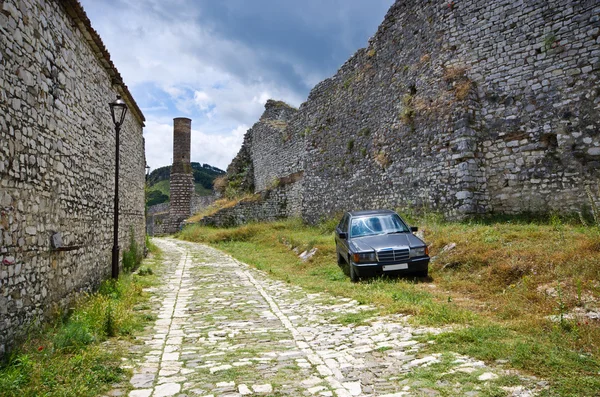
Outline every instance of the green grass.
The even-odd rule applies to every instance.
[[[97,293],[80,295],[68,312],[55,314],[53,321],[41,327],[32,327],[25,341],[13,351],[6,361],[0,367],[0,395],[9,397],[36,396],[96,396],[109,389],[111,385],[126,379],[129,374],[121,367],[123,354],[120,343],[102,344],[109,339],[133,340],[132,336],[142,330],[145,325],[155,320],[148,304],[149,294],[143,292],[143,288],[157,284],[158,278],[148,273],[143,276],[123,273],[118,281],[108,280],[102,283]],[[155,246],[150,249],[157,254],[154,258],[145,260],[143,266],[155,273],[160,257]]]
[[[150,191],[157,190],[170,197],[170,180],[163,180],[156,183],[147,189]],[[200,183],[195,183],[195,191],[198,195],[203,196],[207,196],[212,194],[212,190],[204,188]]]
[[[149,187],[148,190],[157,190],[164,194],[168,196],[170,196],[170,181],[168,180],[162,180]]]
[[[590,304],[597,307],[600,300],[600,236],[598,228],[582,225],[567,219],[553,218],[527,218],[485,219],[460,223],[446,223],[433,213],[425,217],[411,217],[412,224],[419,225],[435,259],[430,266],[430,279],[396,278],[377,278],[353,284],[336,263],[333,233],[334,219],[310,228],[297,219],[265,224],[251,224],[235,228],[223,229],[192,225],[181,231],[179,238],[211,244],[287,283],[299,285],[311,292],[325,292],[375,306],[379,313],[403,313],[412,315],[410,320],[417,324],[438,327],[452,325],[452,330],[429,338],[436,342],[426,347],[432,352],[456,351],[492,363],[496,360],[506,360],[509,366],[551,381],[551,392],[561,395],[593,395],[600,387],[600,325],[598,321],[566,321],[554,323],[545,318],[550,315],[559,315]],[[372,313],[358,313],[331,320],[343,324],[364,322]],[[318,252],[310,261],[302,262],[292,250],[303,251],[315,246]],[[456,248],[442,254],[442,247],[455,242]]]

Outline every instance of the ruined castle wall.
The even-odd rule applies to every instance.
[[[586,199],[583,186],[600,179],[600,2],[591,0],[571,2],[549,1],[525,1],[497,3],[476,1],[460,2],[460,8],[448,13],[444,20],[449,29],[448,45],[456,47],[453,62],[467,67],[466,75],[477,85],[480,110],[477,114],[477,127],[481,132],[477,150],[485,156],[485,177],[491,208],[499,212],[538,211],[559,210],[567,212],[580,210]]]
[[[89,43],[94,34],[84,33],[86,21],[80,18],[82,10],[77,2],[42,0],[0,1],[0,305],[0,356],[28,326],[48,313],[53,305],[65,305],[76,292],[93,290],[103,279],[110,278],[113,223],[114,169],[115,134],[108,103],[122,94],[131,109],[121,130],[120,195],[120,251],[127,249],[131,232],[140,247],[144,245],[144,142],[142,134],[143,117],[124,86],[112,83],[120,78],[96,43]],[[59,232],[64,246],[60,249],[53,249],[50,236]]]
[[[298,133],[294,127],[289,125],[289,121],[293,119],[298,111],[283,103],[269,100],[265,106],[265,110],[259,122],[252,127],[251,156],[253,162],[255,191],[259,192],[276,186],[279,182],[280,178],[284,178],[296,172],[303,170],[302,160],[304,151],[304,140],[302,134]]]
[[[301,190],[302,182],[291,183],[291,184],[274,187],[264,191],[252,198],[243,200],[232,207],[223,209],[212,215],[202,218],[199,223],[206,225],[221,227],[231,227],[249,223],[250,222],[271,222],[299,215],[301,201],[297,199],[300,197],[299,190]]]
[[[257,192],[268,187],[270,182],[291,173],[303,176],[298,193],[303,219],[312,222],[353,209],[422,207],[454,217],[493,212],[507,213],[560,211],[567,212],[581,211],[589,205],[584,186],[597,184],[600,179],[600,4],[595,0],[574,1],[542,0],[491,1],[481,0],[441,1],[398,0],[391,8],[367,48],[359,50],[330,78],[319,83],[279,132],[268,126],[273,101],[267,102],[265,114],[245,137],[243,156],[234,159],[252,169]],[[228,178],[235,179],[235,169],[228,168]]]
[[[201,196],[194,193],[191,198],[191,206],[190,215],[193,215],[209,206],[214,203],[216,199],[215,195],[205,196]]]
[[[295,117],[304,118],[307,149],[304,174],[304,218],[310,221],[343,210],[374,207],[426,206],[453,216],[494,211],[505,212],[561,210],[574,211],[587,204],[582,184],[599,179],[600,142],[599,131],[600,7],[596,1],[567,2],[551,1],[487,1],[425,2],[415,0],[395,2],[367,49],[358,51],[335,75],[316,86]]]

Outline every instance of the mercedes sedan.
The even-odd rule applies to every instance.
[[[390,210],[370,210],[366,211],[355,211],[345,213],[336,228],[335,239],[338,263],[341,267],[346,267],[352,282],[356,282],[361,278],[384,274],[394,275],[403,274],[411,274],[421,277],[427,277],[430,258],[427,245],[419,238],[412,233],[417,231],[417,227],[409,227],[398,214]]]

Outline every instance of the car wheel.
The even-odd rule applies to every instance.
[[[337,256],[337,263],[340,267],[341,266],[346,263],[345,262],[342,256],[338,253]]]
[[[359,278],[357,273],[356,272],[354,265],[353,266],[350,262],[349,264],[349,268],[350,278],[351,282],[355,283],[359,281]]]
[[[417,277],[427,278],[428,276],[428,269],[424,269],[426,270],[421,271],[417,273],[416,272]]]

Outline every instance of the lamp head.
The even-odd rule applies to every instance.
[[[128,109],[127,105],[121,98],[121,96],[117,95],[117,99],[109,104],[113,121],[116,127],[120,127],[123,123]]]

